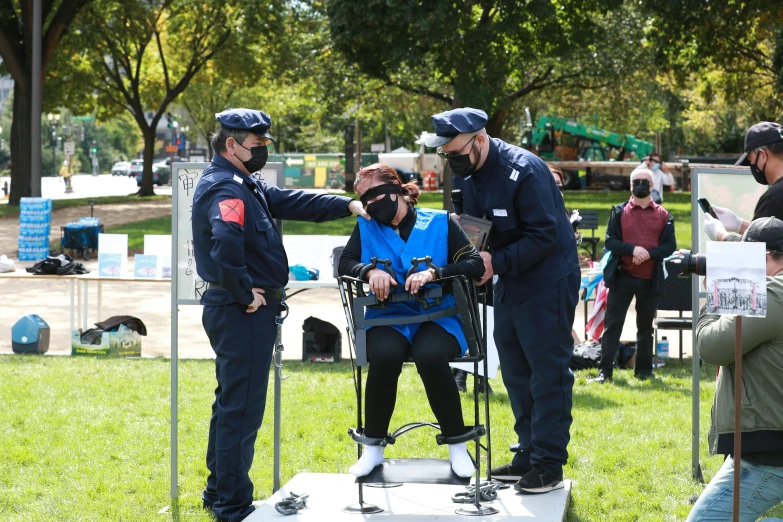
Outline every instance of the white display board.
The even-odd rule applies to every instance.
[[[99,277],[111,277],[113,278],[126,276],[128,271],[128,234],[99,234],[98,239],[98,248],[99,254],[98,258],[99,266],[98,273]]]
[[[176,289],[177,300],[179,304],[199,304],[200,297],[206,289],[204,281],[198,277],[193,246],[192,223],[192,215],[193,195],[202,173],[209,163],[174,163],[172,169],[172,237],[173,245],[172,252],[173,284]],[[269,163],[260,172],[261,177],[267,184],[281,187],[283,179],[283,163]]]
[[[167,279],[171,278],[171,235],[144,235],[144,255],[157,255],[157,265],[155,279]]]

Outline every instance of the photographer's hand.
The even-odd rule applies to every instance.
[[[705,232],[712,241],[724,241],[727,234],[727,231],[722,221],[716,219],[708,214],[704,214],[705,226]]]

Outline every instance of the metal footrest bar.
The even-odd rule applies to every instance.
[[[476,440],[485,435],[486,434],[486,430],[483,425],[473,426],[467,433],[458,436],[446,437],[439,433],[436,437],[436,441],[438,445],[451,444],[456,444]]]

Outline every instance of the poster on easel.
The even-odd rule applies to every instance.
[[[766,277],[766,244],[751,242],[707,242],[706,292],[707,296],[707,312],[713,314],[740,316],[765,317],[767,308]]]

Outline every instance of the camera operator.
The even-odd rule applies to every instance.
[[[752,221],[741,241],[766,243],[767,305],[766,318],[746,317],[742,323],[742,379],[744,391],[742,401],[741,440],[740,521],[753,521],[779,502],[783,494],[783,323],[783,222],[773,216]],[[709,434],[710,453],[727,455],[724,464],[700,496],[686,522],[732,520],[733,499],[734,441],[734,366],[736,317],[706,314],[703,307],[698,323],[697,338],[701,359],[708,364],[720,365],[712,411],[712,422]]]
[[[752,175],[758,184],[771,186],[758,201],[754,213],[754,220],[764,217],[778,216],[783,217],[783,182],[779,182],[783,177],[783,128],[780,124],[772,122],[760,122],[749,129],[745,137],[744,153],[735,164],[750,166]],[[713,205],[713,209],[718,217],[718,221],[705,213],[705,230],[710,239],[720,241],[739,241],[739,237],[748,227],[750,222],[740,218],[730,210]]]

